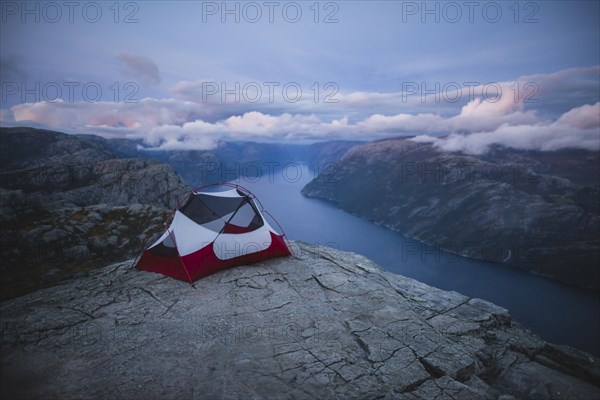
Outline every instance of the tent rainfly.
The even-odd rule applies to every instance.
[[[191,282],[222,269],[238,265],[260,261],[270,258],[290,255],[291,252],[282,229],[272,216],[282,233],[277,233],[264,218],[263,214],[270,215],[251,192],[240,186],[227,183],[220,183],[200,187],[191,191],[171,213],[164,225],[172,218],[171,224],[156,242],[144,250],[136,268],[142,270],[161,273],[171,277]],[[201,190],[211,186],[224,186],[229,190],[215,192]]]

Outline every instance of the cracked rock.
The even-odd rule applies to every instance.
[[[598,376],[600,361],[591,355],[566,347],[546,343],[510,318],[508,311],[491,303],[436,289],[414,280],[387,272],[360,255],[293,242],[296,257],[274,259],[221,271],[196,282],[196,287],[158,274],[133,269],[130,261],[110,265],[80,278],[0,303],[1,343],[0,394],[1,398],[120,399],[271,399],[462,399],[600,399]]]

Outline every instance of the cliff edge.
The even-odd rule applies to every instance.
[[[296,257],[280,258],[221,271],[196,282],[196,287],[161,275],[134,270],[129,262],[118,263],[91,272],[89,276],[0,303],[2,339],[1,398],[96,399],[163,399],[238,398],[355,399],[359,398],[406,399],[600,399],[600,360],[576,349],[546,343],[513,320],[507,310],[486,301],[436,289],[409,278],[387,272],[360,255],[292,241]]]

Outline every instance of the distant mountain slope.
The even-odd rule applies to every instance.
[[[310,166],[318,166],[318,171],[323,171],[331,164],[339,161],[346,152],[357,145],[364,144],[364,142],[354,141],[329,141],[325,142],[321,142],[312,144],[307,147],[306,158]]]
[[[103,145],[81,140],[76,136],[53,131],[31,128],[0,128],[0,156],[3,170],[16,170],[33,168],[57,163],[82,164],[117,158],[116,154]]]
[[[302,189],[305,195],[334,201],[344,209],[384,225],[407,236],[465,256],[507,263],[535,273],[584,287],[600,290],[599,245],[600,229],[598,177],[600,163],[598,152],[572,151],[568,150],[549,153],[517,151],[499,148],[482,157],[440,152],[429,144],[423,144],[400,138],[374,142],[352,148],[335,167],[331,167]]]
[[[141,140],[115,139],[106,139],[98,136],[88,135],[79,135],[80,139],[124,157],[150,158],[171,165],[184,179],[190,186],[194,187],[204,184],[238,179],[247,176],[254,178],[258,175],[283,169],[289,163],[307,163],[320,172],[329,164],[337,161],[351,148],[364,142],[352,141],[331,141],[315,143],[307,145],[277,143],[235,142],[221,142],[215,149],[207,150],[154,150],[146,147]]]

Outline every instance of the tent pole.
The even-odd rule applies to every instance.
[[[232,214],[230,218],[226,221],[225,222],[224,226],[221,229],[213,241],[213,244],[216,240],[225,229],[230,222],[237,213],[242,206],[247,202],[248,202],[247,197],[244,197],[242,202],[237,206],[235,210]]]
[[[277,225],[281,231],[282,233],[282,237],[283,237],[287,247],[293,257],[297,258],[294,252],[287,236],[285,232],[279,223],[272,214],[271,214],[264,208],[260,211],[270,216]]]
[[[137,259],[140,254],[143,250],[149,238],[150,237],[146,237],[142,243],[136,254],[135,259],[134,257],[132,267],[135,266],[136,262]]]
[[[188,279],[192,287],[196,288],[191,278],[179,251],[174,237],[169,229],[167,227],[167,233],[168,231],[169,235],[175,246],[175,249],[177,253],[179,259]],[[166,224],[165,222],[165,226],[166,228]]]

